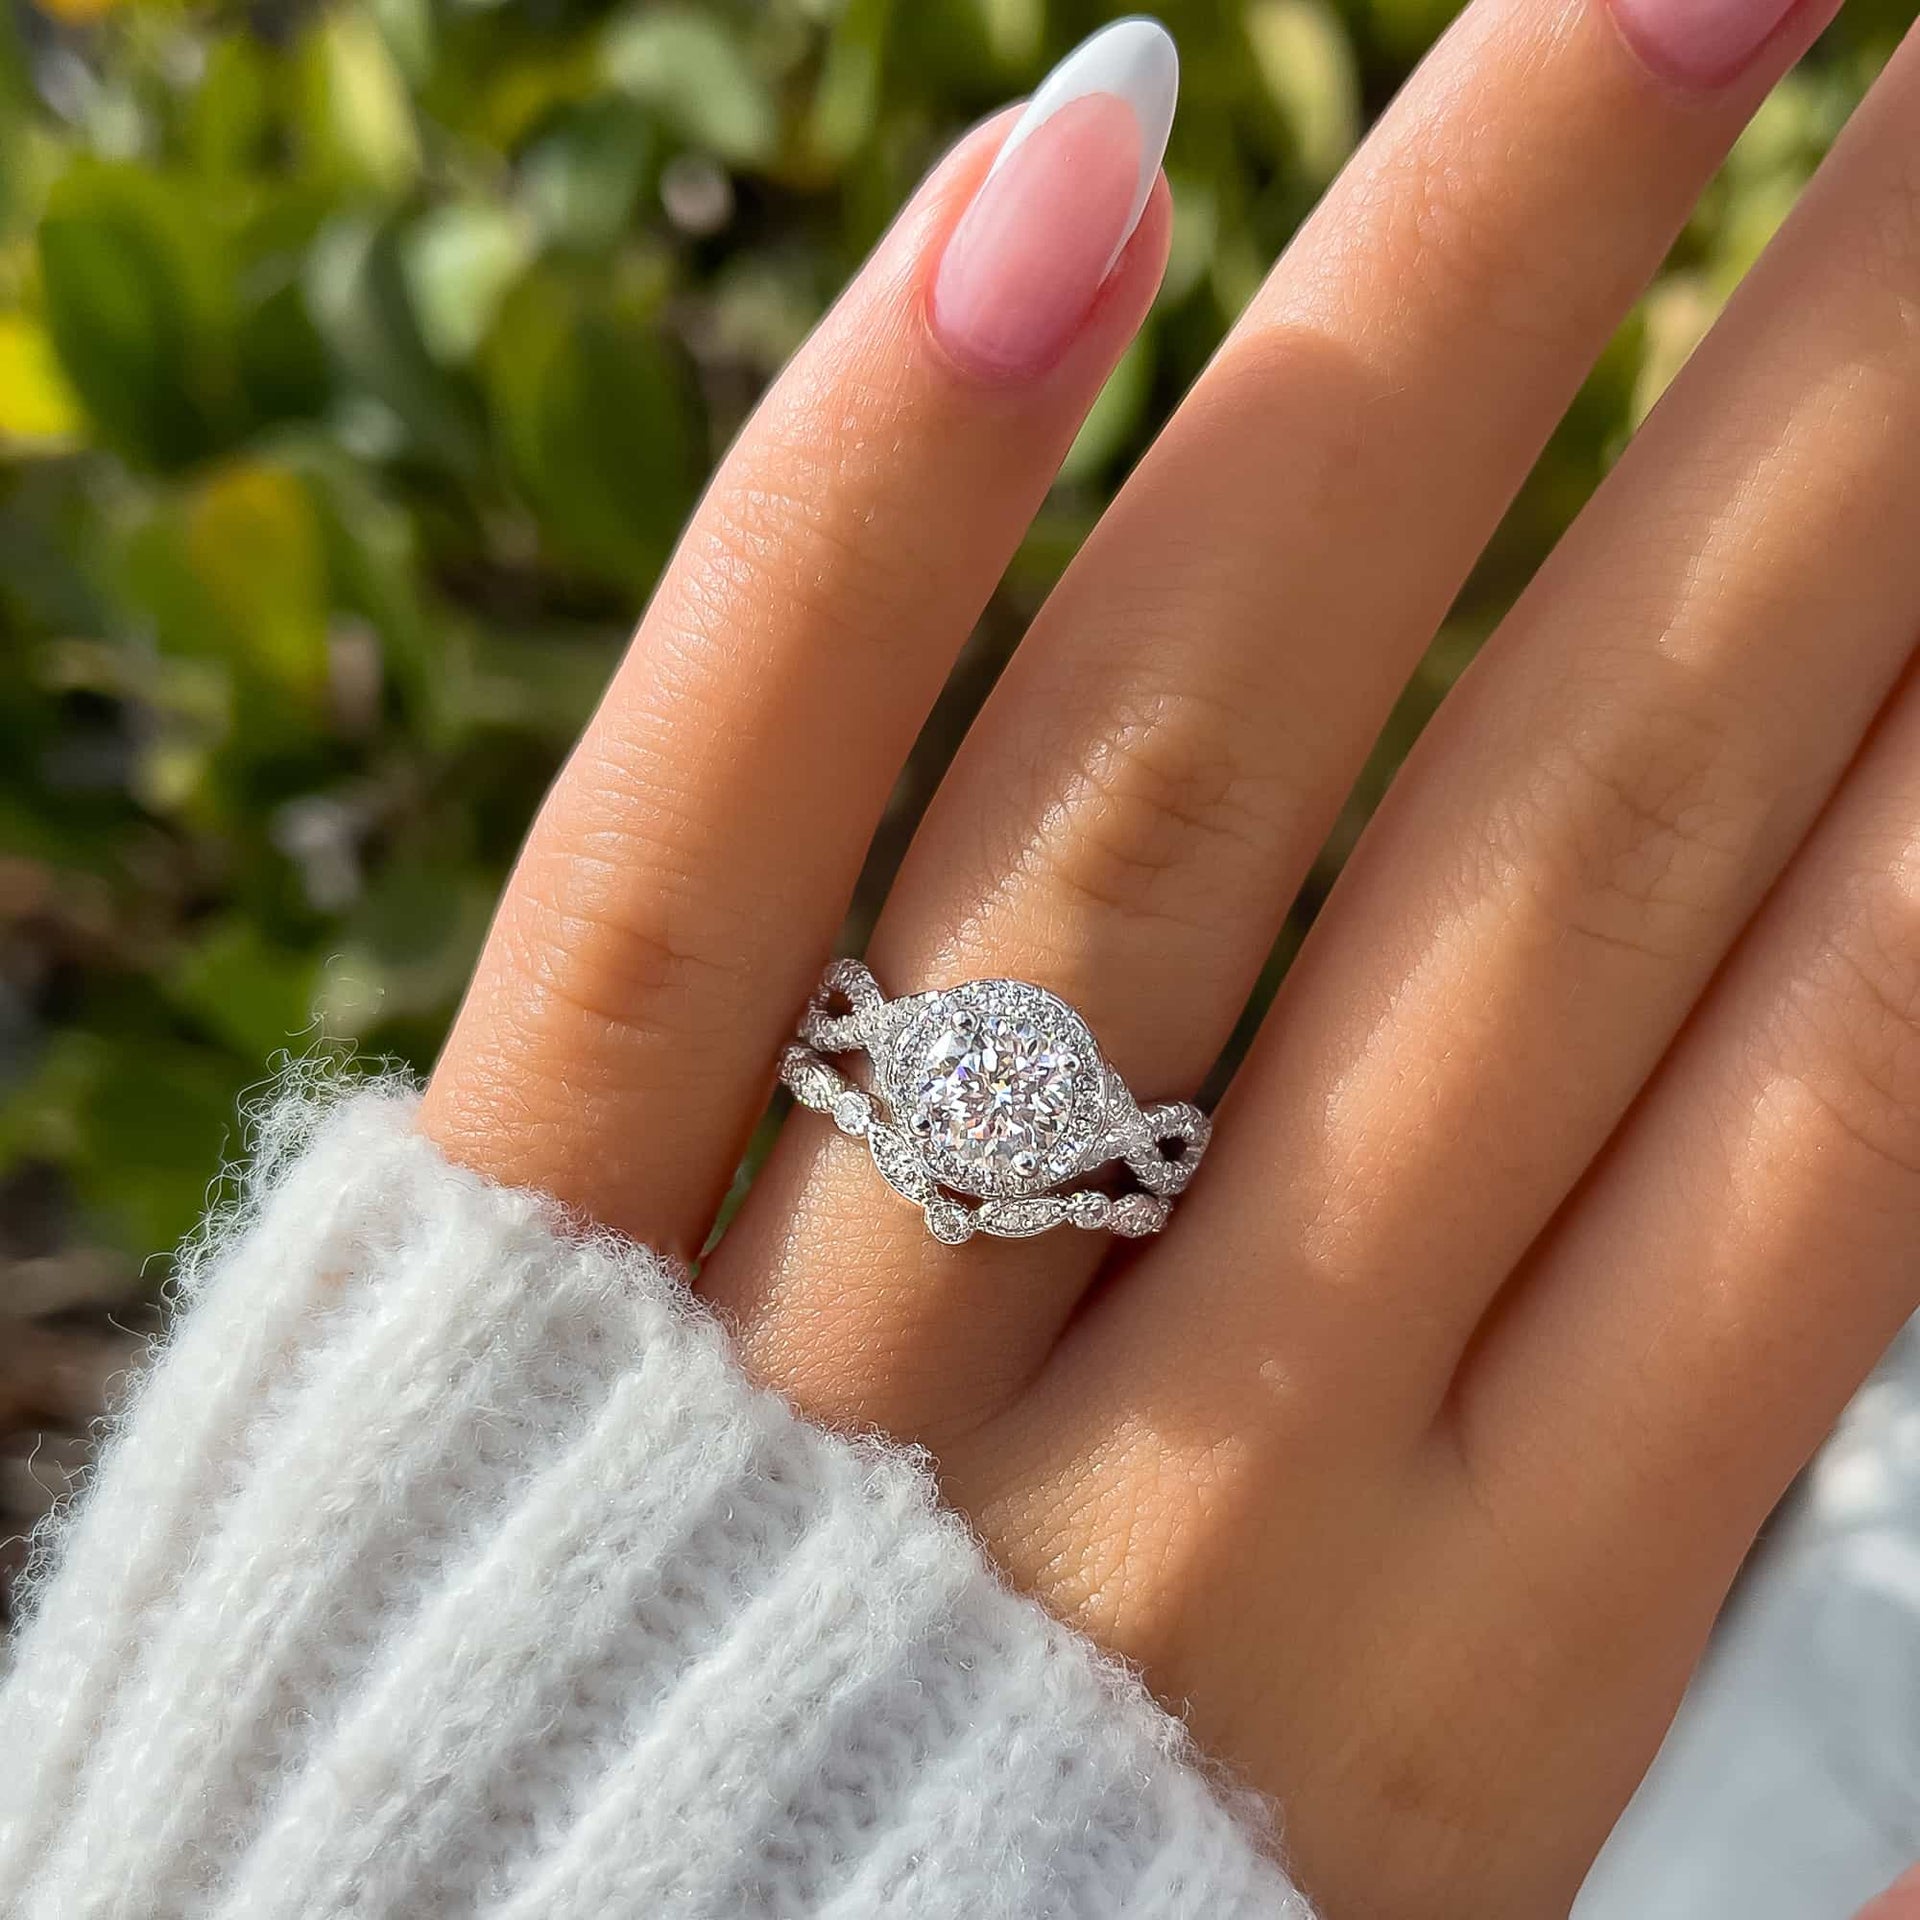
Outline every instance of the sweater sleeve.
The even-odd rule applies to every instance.
[[[86,1495],[38,1546],[30,1609],[0,1700],[0,1909],[23,1920],[483,1916],[490,1920],[749,1920],[749,1916],[1305,1917],[1252,1803],[1223,1793],[1196,1767],[1180,1730],[1124,1672],[998,1581],[912,1456],[816,1430],[738,1372],[720,1332],[663,1262],[630,1244],[570,1232],[545,1203],[450,1166],[413,1128],[411,1096],[387,1086],[324,1105],[289,1097],[269,1119],[242,1201],[185,1259],[174,1331],[138,1387]]]

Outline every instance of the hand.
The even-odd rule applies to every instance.
[[[1920,1913],[1920,1866],[1902,1875],[1900,1880],[1861,1911],[1855,1920],[1914,1920]]]
[[[1211,1155],[1160,1240],[1117,1249],[1093,1233],[939,1246],[853,1142],[800,1113],[698,1281],[756,1372],[819,1417],[920,1441],[1009,1578],[1143,1671],[1210,1750],[1280,1802],[1299,1875],[1330,1916],[1533,1916],[1562,1909],[1651,1753],[1753,1532],[1918,1295],[1911,1244],[1920,1184],[1920,693],[1902,682],[1920,611],[1919,45],[1908,44],[1742,292],[1418,746],[1294,965],[1221,1110]],[[1328,196],[1054,594],[970,735],[910,852],[868,956],[891,991],[1011,974],[1065,994],[1143,1096],[1188,1094],[1217,1054],[1384,715],[1536,453],[1745,117],[1822,22],[1813,7],[1672,12],[1648,0],[1475,0]],[[1141,178],[1135,121],[1111,94],[1059,112],[983,187],[1008,120],[980,130],[937,171],[722,465],[605,701],[535,826],[422,1116],[450,1154],[684,1255],[700,1249],[910,741],[1109,367],[1151,300],[1169,235],[1161,184],[1117,258]]]

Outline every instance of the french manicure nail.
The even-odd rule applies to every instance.
[[[1648,66],[1664,77],[1690,88],[1707,89],[1726,84],[1738,76],[1796,5],[1798,0],[1612,0],[1614,13],[1627,40]]]
[[[996,377],[1031,377],[1051,366],[1065,349],[1136,228],[1158,174],[1175,106],[1179,65],[1173,39],[1157,21],[1136,17],[1116,22],[1089,38],[1051,72],[1032,97],[949,240],[934,283],[930,309],[934,329],[950,353],[965,365]]]

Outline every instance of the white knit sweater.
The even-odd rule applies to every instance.
[[[815,1430],[736,1371],[719,1332],[662,1262],[634,1246],[569,1232],[544,1203],[451,1167],[411,1128],[411,1098],[388,1086],[329,1106],[289,1098],[270,1116],[245,1193],[184,1264],[183,1310],[76,1514],[43,1541],[31,1620],[0,1698],[0,1911],[10,1920],[446,1916],[520,1920],[782,1916],[1304,1917],[1252,1802],[1225,1796],[1196,1770],[1179,1729],[1128,1676],[998,1582],[913,1458]]]

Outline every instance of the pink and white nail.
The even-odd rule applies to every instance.
[[[931,309],[934,329],[954,357],[974,370],[999,378],[1030,378],[1048,369],[1064,351],[1139,224],[1161,165],[1178,91],[1178,55],[1172,38],[1156,20],[1130,17],[1095,33],[1055,68],[1032,96],[950,238],[935,281]]]

